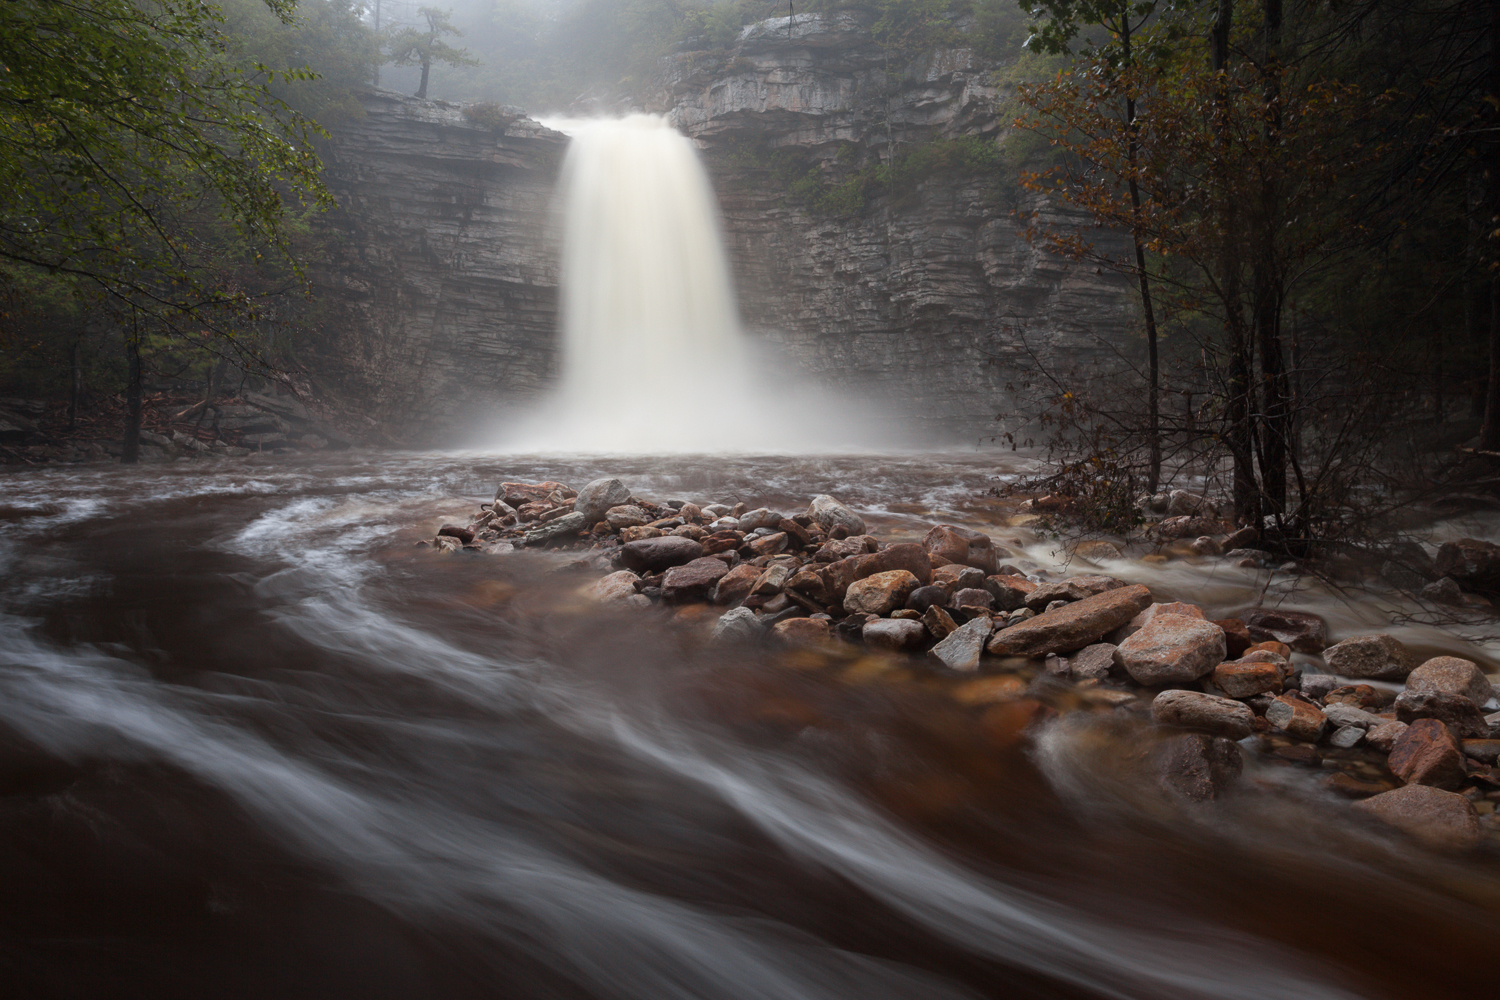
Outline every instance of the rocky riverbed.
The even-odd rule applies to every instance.
[[[796,513],[738,504],[646,500],[612,477],[574,489],[559,482],[505,483],[467,524],[448,524],[420,544],[448,554],[498,554],[520,548],[568,552],[567,567],[597,575],[580,592],[602,606],[634,610],[709,635],[714,643],[774,643],[803,669],[833,664],[865,673],[891,671],[948,686],[956,699],[983,712],[987,725],[1033,741],[1059,716],[1082,711],[1151,719],[1165,737],[1138,750],[1133,765],[1173,798],[1198,802],[1232,794],[1243,781],[1247,753],[1267,764],[1319,770],[1322,786],[1349,800],[1351,819],[1393,826],[1430,847],[1453,852],[1500,847],[1500,691],[1474,658],[1418,655],[1391,634],[1360,635],[1331,644],[1320,616],[1282,607],[1254,609],[1214,621],[1193,602],[1155,600],[1148,586],[1103,574],[1061,576],[1012,562],[1008,551],[983,532],[952,524],[933,524],[920,541],[884,541],[869,533],[861,515],[832,496],[818,495]],[[1475,585],[1494,545],[1468,539],[1445,544],[1436,561]],[[1196,538],[1195,549],[1244,562],[1247,535],[1228,532]],[[1181,497],[1159,534],[1217,526],[1203,510],[1184,515]]]

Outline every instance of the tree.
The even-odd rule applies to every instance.
[[[402,66],[419,65],[421,70],[420,83],[414,96],[426,100],[431,64],[435,61],[455,67],[479,65],[479,61],[468,56],[467,50],[452,47],[441,39],[446,35],[462,36],[462,32],[452,26],[450,19],[452,12],[433,7],[421,7],[418,11],[428,24],[425,31],[417,26],[399,26],[390,34],[387,46],[387,56],[392,63]]]
[[[310,140],[318,129],[268,92],[271,81],[309,78],[306,72],[273,73],[260,66],[247,73],[228,60],[219,9],[190,0],[33,0],[0,5],[0,281],[11,288],[22,282],[50,281],[97,300],[128,331],[133,391],[138,393],[141,339],[152,334],[199,342],[216,335],[232,343],[236,329],[256,315],[257,297],[227,272],[233,265],[277,273],[280,289],[306,284],[291,247],[291,220],[301,212],[331,205]],[[283,21],[293,17],[292,0],[265,0]]]

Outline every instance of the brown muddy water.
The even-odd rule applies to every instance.
[[[970,704],[917,663],[709,646],[702,628],[603,612],[576,596],[583,577],[546,555],[440,556],[412,546],[445,519],[463,518],[503,480],[622,478],[642,497],[794,507],[825,491],[866,512],[877,535],[900,538],[938,519],[985,527],[1017,557],[1057,571],[1053,544],[1004,525],[1009,511],[982,491],[1021,464],[1008,455],[567,458],[344,454],[326,462],[47,470],[0,478],[0,994],[17,997],[706,998],[1203,998],[1213,1000],[1500,996],[1500,860],[1492,853],[1444,858],[1360,823],[1306,771],[1250,761],[1238,795],[1193,808],[1165,800],[1130,767],[1150,728],[1111,711],[1077,712],[1026,740],[995,706]],[[1276,597],[1327,615],[1334,637],[1389,623],[1389,598],[1329,594],[1211,560],[1151,566],[1124,560],[1100,568],[1223,614]],[[1468,648],[1438,629],[1408,628],[1402,637],[1432,648]],[[1470,534],[1493,526],[1459,523],[1435,530]]]

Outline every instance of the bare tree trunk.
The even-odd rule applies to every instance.
[[[421,63],[421,71],[419,87],[414,96],[420,99],[426,99],[427,95],[430,67],[430,60],[424,59]]]
[[[78,411],[81,404],[82,388],[82,371],[80,359],[80,341],[82,337],[82,330],[75,335],[70,348],[70,364],[67,432],[75,431]]]
[[[1132,237],[1147,340],[1148,368],[1148,492],[1155,493],[1160,486],[1162,456],[1159,406],[1160,384],[1158,348],[1158,333],[1144,248],[1138,223],[1132,226]],[[1138,181],[1135,174],[1139,152],[1136,130],[1136,106],[1134,98],[1126,94],[1127,157],[1129,174],[1128,186],[1134,215],[1138,220],[1142,204]],[[1121,42],[1123,61],[1127,67],[1131,62],[1131,39],[1128,13],[1122,20]]]
[[[1493,103],[1490,110],[1491,128],[1488,139],[1487,174],[1484,233],[1493,234],[1500,221],[1500,139],[1495,130],[1500,128],[1500,56],[1500,0],[1490,0],[1490,93],[1487,98]],[[1491,306],[1488,345],[1489,354],[1484,414],[1480,434],[1479,449],[1490,451],[1500,450],[1500,271],[1496,271],[1490,283]],[[1496,266],[1497,247],[1495,237],[1491,234],[1484,259],[1492,267]]]
[[[1258,216],[1253,227],[1252,275],[1253,321],[1261,371],[1262,431],[1260,444],[1261,490],[1273,515],[1286,512],[1289,405],[1285,362],[1280,328],[1283,293],[1276,266],[1274,242],[1279,199],[1273,179],[1262,179],[1258,201]],[[1266,0],[1264,5],[1265,27],[1264,94],[1267,143],[1274,149],[1279,146],[1281,82],[1281,34],[1283,23],[1283,0]]]
[[[122,464],[134,464],[139,461],[140,449],[140,435],[142,420],[142,369],[139,345],[138,327],[133,319],[131,332],[127,340],[128,377],[126,422],[121,460]]]

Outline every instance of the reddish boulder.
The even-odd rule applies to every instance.
[[[1441,577],[1451,577],[1465,589],[1491,593],[1500,591],[1500,547],[1491,542],[1467,538],[1444,543],[1439,549],[1436,558],[1436,574]]]
[[[1403,831],[1432,848],[1468,850],[1481,841],[1482,831],[1476,810],[1464,796],[1423,785],[1409,785],[1354,803],[1352,808]]]
[[[976,567],[988,574],[994,573],[996,566],[996,556],[989,536],[977,531],[952,525],[935,525],[924,538],[923,545],[928,552],[942,557],[953,563]]]
[[[1434,719],[1419,719],[1409,724],[1391,749],[1388,763],[1392,772],[1404,782],[1455,790],[1463,783],[1466,773],[1462,749],[1458,741],[1443,723]]]
[[[907,570],[895,570],[876,574],[850,584],[842,600],[846,611],[883,615],[903,606],[908,596],[918,585],[917,578]]]
[[[1242,613],[1238,617],[1245,624],[1250,635],[1258,642],[1272,640],[1284,643],[1295,651],[1307,653],[1320,653],[1326,646],[1327,626],[1320,617],[1309,613],[1257,608]]]
[[[1053,653],[1068,653],[1098,641],[1105,635],[1126,622],[1151,602],[1150,590],[1143,585],[1134,585],[1103,592],[1009,626],[992,637],[987,647],[992,654],[1037,657]]]
[[[667,570],[661,584],[663,601],[678,603],[706,600],[711,590],[730,570],[722,560],[712,556],[704,556]]]

